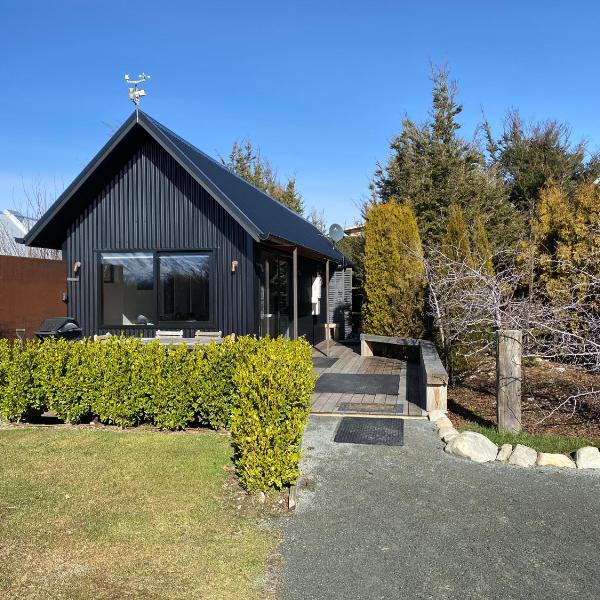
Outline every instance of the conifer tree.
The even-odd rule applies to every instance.
[[[460,124],[458,120],[463,106],[457,102],[457,87],[449,78],[449,71],[444,68],[434,68],[432,76],[433,86],[430,118],[423,124],[418,125],[408,118],[403,121],[401,133],[391,141],[392,152],[387,164],[378,168],[372,186],[383,203],[395,198],[404,201],[409,200],[414,208],[422,239],[429,245],[437,245],[444,234],[450,205],[459,205],[471,223],[480,214],[486,215],[486,223],[495,247],[512,244],[521,236],[523,228],[519,214],[508,201],[508,188],[495,167],[487,168],[486,161],[477,141],[467,141],[460,137]]]
[[[445,234],[443,238],[440,250],[444,255],[457,262],[463,262],[472,268],[474,265],[473,255],[471,251],[471,240],[467,224],[462,210],[459,205],[453,204],[449,210],[449,215]]]
[[[529,220],[534,213],[543,188],[552,181],[560,187],[572,199],[579,182],[595,180],[600,174],[600,158],[597,153],[590,153],[584,140],[574,145],[571,141],[571,131],[567,124],[552,119],[544,121],[525,123],[517,111],[510,111],[506,119],[504,130],[499,140],[494,140],[489,123],[484,124],[491,164],[498,169],[508,186],[510,200]]]
[[[418,227],[413,211],[409,204],[393,202],[370,205],[366,217],[364,239],[364,279],[365,301],[363,308],[363,331],[370,333],[383,335],[420,337],[423,332],[424,286],[423,275],[422,250]]]
[[[535,275],[537,284],[541,287],[549,302],[556,304],[563,302],[575,292],[583,299],[587,294],[587,280],[590,273],[600,275],[600,263],[598,256],[600,249],[600,190],[595,183],[584,183],[577,186],[573,200],[569,199],[567,192],[552,180],[542,188],[532,225],[533,251],[537,258]]]
[[[493,256],[491,246],[483,220],[481,216],[477,216],[473,226],[472,241],[474,260],[477,268],[482,268],[489,274],[494,274]]]
[[[236,141],[227,161],[221,159],[222,163],[233,172],[286,206],[301,215],[304,211],[304,206],[301,195],[296,189],[295,178],[291,177],[284,183],[280,181],[275,170],[268,161],[261,156],[260,149],[255,149],[250,141],[240,143]]]

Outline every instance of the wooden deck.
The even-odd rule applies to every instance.
[[[312,400],[312,413],[324,415],[354,414],[364,416],[423,417],[426,413],[418,406],[419,382],[419,364],[390,358],[378,357],[362,357],[359,352],[359,345],[353,346],[329,341],[329,357],[337,359],[334,364],[325,368],[315,367],[314,372],[319,375],[327,373],[374,375],[398,375],[400,379],[397,394],[382,394],[326,393],[314,392]],[[313,358],[326,357],[326,344],[323,342],[313,349]]]

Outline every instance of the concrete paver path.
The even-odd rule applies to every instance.
[[[479,465],[444,454],[431,423],[424,421],[406,421],[404,448],[332,443],[338,417],[312,417],[304,437],[303,469],[309,485],[299,491],[298,511],[284,522],[283,565],[280,594],[283,600],[436,599],[600,599],[600,473],[532,469],[526,470],[501,464]]]

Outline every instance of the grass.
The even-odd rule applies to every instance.
[[[540,452],[569,454],[582,447],[587,446],[597,446],[598,442],[591,442],[585,439],[568,436],[545,433],[536,434],[525,432],[521,432],[517,434],[501,433],[494,427],[488,427],[473,423],[463,423],[458,426],[459,431],[464,431],[468,430],[477,432],[483,434],[498,446],[507,443],[514,445],[518,444],[522,444],[533,448]]]
[[[237,510],[226,491],[231,452],[229,437],[213,433],[192,435],[143,432],[98,431],[82,429],[12,428],[0,430],[0,595],[4,599],[116,599],[263,598],[259,585],[266,572],[268,558],[278,539],[256,512]]]

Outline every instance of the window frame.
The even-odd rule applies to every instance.
[[[215,287],[216,275],[215,270],[216,264],[214,248],[172,249],[167,248],[158,250],[137,248],[133,249],[112,249],[99,249],[95,251],[96,256],[97,286],[97,316],[100,329],[121,330],[156,330],[162,327],[195,328],[203,328],[210,329],[214,328],[215,304],[216,292]],[[134,324],[129,325],[104,323],[104,304],[102,254],[119,254],[121,253],[143,253],[152,255],[154,303],[156,315],[156,323],[152,325]],[[161,300],[160,295],[160,265],[159,256],[164,255],[173,255],[175,254],[191,255],[189,254],[207,255],[209,259],[209,267],[208,320],[202,321],[170,321],[160,319]]]

